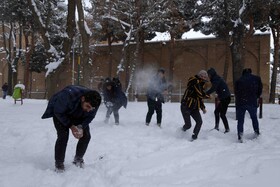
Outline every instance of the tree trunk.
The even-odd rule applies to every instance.
[[[223,78],[226,82],[227,81],[228,73],[229,66],[230,50],[230,40],[229,35],[226,39],[225,44],[226,45],[225,50],[225,60],[224,65]]]
[[[175,40],[174,35],[171,34],[170,48],[170,52],[169,65],[169,80],[171,84],[173,82],[173,78],[174,64],[174,50]]]
[[[232,37],[231,53],[232,57],[232,64],[233,80],[233,84],[241,77],[243,69],[244,69],[244,64],[245,46],[243,34],[243,25],[238,25],[238,27],[234,28],[234,31]]]
[[[275,29],[275,27],[271,27],[272,32],[273,36],[274,44],[274,54],[273,56],[274,60],[272,72],[271,79],[270,93],[269,100],[270,103],[275,103],[275,94],[276,90],[277,74],[277,70],[279,62],[279,43],[280,27],[278,26],[277,25]]]
[[[108,73],[108,77],[111,77],[112,75],[112,68],[113,62],[112,55],[113,57],[112,52],[112,44],[111,35],[109,32],[108,37],[108,42],[109,56],[109,64]]]
[[[81,63],[82,71],[81,84],[88,87],[90,86],[90,82],[89,78],[92,76],[91,73],[92,66],[90,62],[89,64],[89,41],[90,33],[87,32],[88,30],[85,25],[86,23],[84,17],[84,11],[81,0],[76,0],[77,9],[78,13],[78,20],[79,32],[81,35],[82,48],[81,55]]]

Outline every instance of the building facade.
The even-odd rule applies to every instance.
[[[145,95],[146,89],[149,79],[160,66],[166,70],[166,78],[169,82],[172,92],[170,92],[170,100],[175,102],[179,101],[187,85],[187,81],[189,77],[195,75],[199,70],[203,69],[207,70],[211,67],[215,68],[218,74],[222,76],[224,72],[226,48],[225,42],[215,38],[208,39],[179,40],[173,43],[169,41],[163,42],[149,42],[145,44],[141,59],[133,73],[130,72],[134,68],[133,64],[136,45],[134,44],[129,45],[128,50],[123,67],[124,71],[119,74],[119,78],[123,84],[124,92],[130,83],[131,74],[133,76],[133,80],[128,91],[128,95],[130,100],[138,99],[140,101],[146,99]],[[65,63],[66,69],[60,76],[62,80],[57,80],[58,87],[62,88],[67,85],[72,84],[77,84],[80,78],[84,79],[85,86],[96,90],[101,78],[117,76],[118,67],[121,61],[123,44],[115,44],[110,48],[106,45],[98,45],[93,47],[91,52],[92,62],[91,77],[82,77],[82,73],[77,73],[84,70],[77,63],[77,55],[70,55],[70,59]],[[268,102],[270,82],[269,84],[270,74],[269,66],[270,56],[270,34],[263,34],[252,37],[246,43],[246,56],[245,67],[252,69],[253,73],[259,75],[262,79],[264,87],[263,97],[265,102]],[[45,98],[46,94],[45,74],[31,73],[29,84],[26,89],[26,97],[35,98]],[[1,85],[7,81],[8,67],[3,50],[0,54],[0,81]],[[226,80],[232,93],[233,93],[232,67],[231,62],[231,57],[229,57],[229,64],[228,75]],[[24,82],[25,73],[24,68],[24,64],[19,64],[18,69],[18,81]]]

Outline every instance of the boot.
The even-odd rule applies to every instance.
[[[73,163],[73,164],[77,166],[77,167],[84,168],[84,162],[83,158],[82,158],[75,156]]]
[[[63,173],[65,171],[65,167],[63,162],[56,162],[55,165],[55,171],[58,173]]]

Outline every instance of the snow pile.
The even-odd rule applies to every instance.
[[[257,139],[251,139],[253,132],[250,118],[246,115],[245,126],[245,140],[243,144],[237,142],[235,113],[234,108],[230,108],[227,115],[231,129],[231,133],[223,134],[223,124],[220,125],[221,132],[211,131],[214,126],[214,104],[206,104],[208,113],[202,115],[204,122],[197,141],[190,142],[191,132],[181,132],[180,128],[183,123],[179,103],[167,103],[163,105],[163,119],[162,128],[157,128],[154,115],[150,126],[145,126],[144,123],[148,105],[144,102],[129,103],[128,108],[120,110],[120,125],[115,127],[112,115],[109,124],[103,124],[106,110],[102,105],[91,125],[92,138],[85,156],[85,169],[80,169],[71,164],[75,151],[76,141],[71,134],[69,140],[66,155],[66,171],[61,174],[54,173],[54,145],[56,137],[56,132],[52,123],[52,119],[43,120],[39,119],[47,106],[47,100],[25,100],[23,105],[14,105],[12,98],[4,100],[0,99],[0,122],[1,128],[0,135],[1,139],[0,148],[1,155],[0,160],[0,187],[62,187],[90,187],[94,186],[99,187],[153,187],[157,186],[164,187],[176,187],[183,186],[200,187],[204,186],[217,187],[261,187],[265,186],[274,187],[279,186],[280,178],[280,140],[279,111],[280,105],[265,104],[263,117],[260,121],[261,136]]]

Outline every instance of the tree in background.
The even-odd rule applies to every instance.
[[[225,0],[221,1],[209,0],[202,0],[200,6],[198,9],[199,14],[201,14],[201,25],[195,29],[197,30],[201,30],[202,33],[207,34],[212,34],[221,39],[224,40],[227,46],[231,50],[233,77],[233,83],[241,76],[243,68],[244,68],[246,51],[245,40],[252,36],[258,26],[262,25],[264,23],[265,17],[256,17],[258,11],[257,7],[262,7],[266,4],[264,0],[257,0],[253,1],[249,0]],[[225,58],[224,73],[224,78],[227,79],[228,69],[228,61],[229,55],[227,50]]]
[[[271,78],[270,93],[269,102],[274,104],[276,95],[275,94],[276,90],[277,78],[277,70],[279,67],[279,52],[280,32],[280,2],[277,0],[271,0],[269,6],[270,4],[269,19],[269,26],[271,29],[272,34],[274,42],[273,62],[273,66]]]
[[[23,54],[26,50],[26,48],[23,48],[23,36],[26,32],[25,31],[26,27],[31,19],[31,14],[27,7],[27,3],[22,0],[3,0],[0,4],[1,13],[0,18],[2,25],[2,29],[3,47],[6,52],[6,59],[8,63],[8,80],[9,88],[8,93],[11,94],[13,88],[17,83],[17,69],[19,60],[21,59]]]

